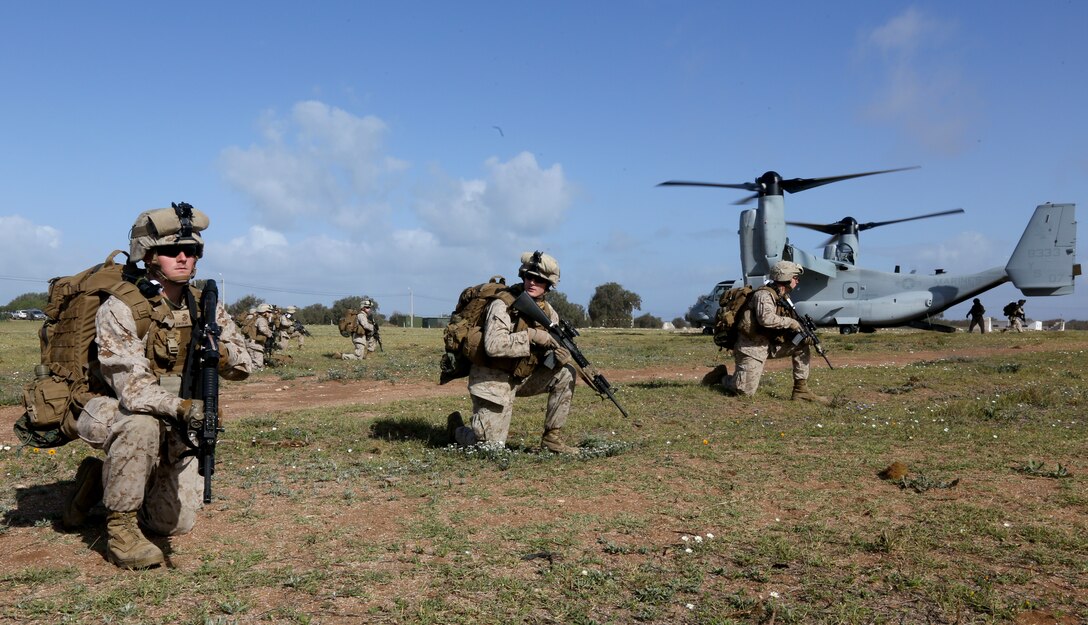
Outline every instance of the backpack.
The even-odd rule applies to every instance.
[[[338,323],[338,328],[342,337],[349,337],[354,334],[358,334],[358,329],[357,318],[358,310],[349,308],[345,312]]]
[[[1003,311],[1002,310],[1004,316],[1008,317],[1016,314],[1016,310],[1017,306],[1016,302],[1010,302],[1004,306]]]
[[[715,316],[713,337],[715,345],[723,349],[732,349],[736,343],[740,318],[743,311],[747,306],[754,291],[751,285],[730,289],[722,294],[719,301],[719,307]]]
[[[445,351],[440,364],[440,384],[445,384],[451,380],[467,376],[472,363],[482,363],[486,357],[483,351],[483,319],[485,311],[495,299],[502,297],[504,293],[509,295],[508,286],[494,281],[465,288],[461,293],[443,335]]]
[[[96,396],[112,393],[97,373],[97,352],[95,319],[98,308],[111,295],[118,297],[132,309],[139,337],[146,336],[152,322],[152,306],[133,281],[140,276],[125,274],[126,265],[115,263],[113,258],[124,253],[116,249],[101,263],[72,276],[53,278],[50,282],[47,304],[44,311],[48,317],[39,333],[41,348],[41,363],[35,367],[35,378],[24,387],[23,400],[25,411],[14,426],[16,435],[24,444],[39,447],[57,447],[77,438],[76,422],[87,401]]]

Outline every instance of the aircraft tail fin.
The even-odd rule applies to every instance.
[[[1071,294],[1074,290],[1074,277],[1080,274],[1080,266],[1075,262],[1076,236],[1075,204],[1052,204],[1048,203],[1037,207],[1005,269],[1012,283],[1027,296],[1050,296]]]

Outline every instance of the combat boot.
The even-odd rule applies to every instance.
[[[449,443],[453,444],[457,444],[456,433],[459,428],[464,427],[463,419],[459,411],[454,411],[447,416],[447,426],[446,431]]]
[[[552,429],[546,429],[542,437],[542,448],[556,454],[571,455],[575,455],[579,453],[579,448],[568,446],[562,440],[559,427]]]
[[[90,511],[103,497],[103,485],[102,481],[103,461],[99,458],[91,456],[84,459],[79,466],[75,478],[75,485],[66,502],[65,508],[61,518],[61,524],[63,528],[70,530],[79,528],[86,522],[86,518]]]
[[[107,551],[108,560],[117,566],[128,569],[143,569],[163,564],[165,560],[163,552],[155,545],[146,539],[138,525],[136,512],[120,512],[110,511],[107,518],[107,534],[108,538]]]
[[[807,379],[795,379],[791,400],[800,400],[812,402],[827,406],[831,403],[828,398],[818,395],[812,392],[807,385]]]
[[[729,376],[727,366],[723,364],[719,364],[701,379],[701,384],[707,386],[721,385],[723,380]]]

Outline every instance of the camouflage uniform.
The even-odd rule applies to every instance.
[[[365,310],[360,310],[356,316],[356,326],[363,333],[353,332],[351,337],[354,348],[354,352],[341,354],[344,360],[349,360],[366,359],[369,353],[377,350],[377,343],[373,335],[375,327],[371,321],[369,316]]]
[[[273,332],[268,313],[259,312],[254,323],[255,329],[256,339],[246,339],[245,344],[249,352],[254,367],[258,369],[265,367],[265,346],[268,340],[273,336]]]
[[[473,413],[470,427],[458,427],[454,433],[455,441],[462,446],[483,443],[504,445],[508,436],[514,398],[549,393],[545,417],[545,431],[558,430],[564,426],[570,411],[575,383],[575,373],[570,365],[549,369],[541,363],[536,365],[527,378],[519,378],[509,371],[473,364],[470,369],[468,389],[472,400]],[[531,357],[532,346],[525,321],[512,319],[506,302],[496,298],[487,309],[484,325],[484,348],[489,357],[519,359]],[[558,321],[558,314],[546,303],[543,308],[551,320]]]
[[[794,381],[808,380],[810,367],[810,350],[807,344],[796,346],[786,338],[800,330],[800,323],[790,315],[779,302],[780,297],[770,285],[755,290],[748,306],[742,314],[736,346],[733,348],[736,370],[733,376],[727,376],[722,379],[722,386],[728,391],[753,396],[758,388],[766,360],[770,358],[792,357]]]
[[[179,458],[186,448],[179,434],[167,424],[179,415],[182,402],[178,395],[181,369],[191,333],[188,311],[181,310],[158,295],[150,300],[155,307],[167,306],[174,310],[164,325],[153,324],[143,339],[139,338],[131,309],[116,297],[110,297],[97,311],[95,322],[101,376],[117,396],[98,396],[88,401],[77,423],[80,438],[96,449],[104,450],[106,454],[102,476],[104,505],[112,512],[138,512],[141,524],[161,535],[184,534],[192,529],[202,498],[202,482],[194,456]],[[227,379],[243,379],[250,373],[252,365],[244,339],[220,302],[216,311],[216,320],[222,329],[220,345],[220,374]],[[163,358],[172,353],[179,359],[161,377],[155,373],[163,370]],[[166,390],[171,380],[176,389]]]
[[[1005,331],[1024,332],[1024,327],[1023,322],[1026,318],[1026,314],[1023,307],[1025,300],[1019,300],[1015,305],[1013,312],[1008,317],[1008,326]]]

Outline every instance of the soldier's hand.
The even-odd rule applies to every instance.
[[[177,417],[179,424],[186,426],[188,428],[194,427],[202,423],[204,418],[204,404],[203,400],[195,399],[184,399],[179,406]]]
[[[569,351],[565,347],[559,346],[554,349],[554,352],[557,360],[562,366],[573,365],[575,361]]]
[[[552,346],[556,344],[554,339],[548,331],[538,328],[529,328],[526,331],[532,344],[546,347]]]
[[[790,329],[796,332],[802,332],[802,325],[798,320],[794,319],[790,319],[791,323],[791,327]]]

